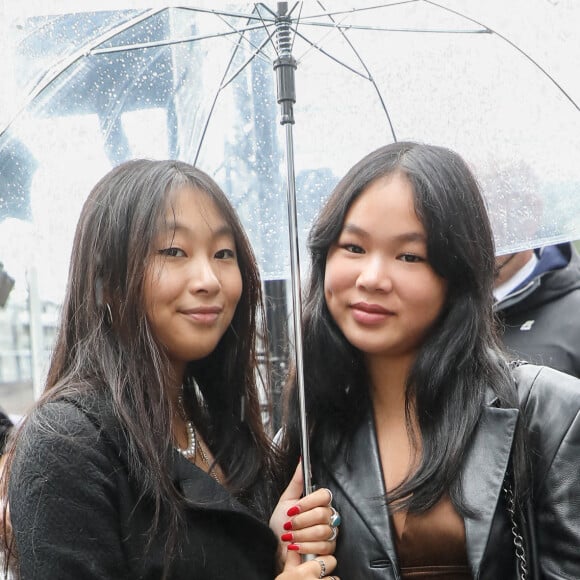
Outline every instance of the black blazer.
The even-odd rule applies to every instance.
[[[160,531],[147,547],[147,533],[153,521],[153,506],[150,499],[140,497],[134,482],[128,475],[126,447],[122,433],[105,398],[90,402],[71,400],[49,403],[34,412],[43,422],[44,428],[26,426],[10,475],[9,500],[22,580],[129,580],[133,579],[160,580],[163,565],[166,518],[162,513]],[[185,516],[186,526],[180,538],[180,550],[168,578],[189,580],[242,578],[272,580],[275,575],[276,538],[269,528],[208,475],[175,452],[172,468],[174,483],[188,501]]]
[[[519,391],[528,427],[528,441],[533,467],[533,511],[537,550],[529,546],[528,559],[536,557],[541,579],[580,579],[580,380],[548,368],[525,365],[514,370],[519,386]],[[314,474],[317,484],[329,487],[334,493],[334,504],[343,516],[335,554],[338,560],[337,574],[345,580],[374,579],[389,580],[400,579],[389,516],[383,499],[385,490],[373,418],[370,414],[355,436],[350,469],[339,459],[327,468],[314,466]],[[465,519],[468,558],[474,579],[489,580],[516,579],[514,548],[502,485],[508,464],[519,410],[499,407],[495,397],[490,394],[473,442],[467,454],[462,473],[464,496],[477,515]]]

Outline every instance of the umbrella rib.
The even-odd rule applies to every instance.
[[[314,48],[315,48],[327,55],[330,58],[338,62],[338,59],[333,58],[332,56],[322,50],[321,45],[325,40],[334,30],[339,29],[335,22],[335,25],[331,25],[328,32],[315,44],[309,41],[304,35],[299,35],[311,46],[297,59],[300,61]],[[306,23],[312,25],[316,26],[316,23]],[[340,63],[341,65],[349,67],[344,63]],[[352,69],[350,69],[354,72],[358,72]]]
[[[258,47],[250,40],[243,33],[249,30],[264,29],[267,33],[268,29],[268,26],[262,18],[260,26],[242,29],[237,29],[231,24],[221,16],[219,17],[225,24],[231,28],[234,33],[238,34],[240,40],[247,42],[254,50],[254,54],[249,61],[253,60],[254,57],[262,55],[262,50],[267,42],[263,43]],[[270,63],[270,59],[264,55],[264,61]],[[271,40],[272,36],[270,33],[267,40]],[[254,9],[259,13],[258,6]],[[273,41],[272,45],[275,51],[276,50]]]
[[[257,12],[261,21],[262,20],[263,23],[263,19],[261,11],[260,13],[259,7],[263,8],[265,10],[270,14],[272,18],[272,22],[275,22],[276,17],[277,19],[277,14],[268,7],[265,3],[261,2],[255,5],[255,12]]]
[[[389,8],[402,5],[419,3],[423,0],[400,0],[402,1],[358,8],[353,8],[349,10],[339,10],[332,12],[327,11],[321,14],[311,15],[302,18],[302,23],[304,26],[323,27],[331,27],[336,28],[343,25],[324,22],[308,22],[322,17],[332,17],[340,15],[349,15],[356,12],[356,13],[383,8]],[[376,26],[348,25],[348,28],[364,30],[390,31],[393,32],[422,32],[445,33],[487,33],[490,31],[484,26],[484,30],[455,30],[451,29],[447,30],[435,29],[407,29],[385,28]]]
[[[346,15],[351,14],[355,12],[361,12],[369,10],[375,10],[378,8],[388,8],[394,6],[409,4],[413,4],[418,2],[421,0],[399,0],[401,1],[390,3],[385,3],[377,5],[370,6],[357,8],[353,8],[346,10],[339,10],[332,12],[325,11],[324,13],[314,15],[306,16],[304,17],[303,22],[307,24],[304,20],[310,20],[323,17],[336,16],[346,14]]]
[[[370,78],[339,59],[326,51],[321,47],[317,44],[313,43],[310,39],[306,37],[297,30],[293,28],[294,33],[299,36],[307,43],[311,45],[311,47],[351,72],[367,80],[371,80]]]
[[[366,25],[344,24],[337,23],[337,24],[318,22],[303,22],[304,26],[309,26],[314,27],[351,30],[368,30],[373,31],[396,32],[421,33],[448,34],[488,34],[493,32],[489,29],[485,28],[477,29],[440,29],[418,28],[401,28],[383,27]]]
[[[265,21],[262,17],[259,7],[263,8],[275,16],[275,14],[266,6],[262,3],[258,4],[260,5],[256,5],[256,11],[260,17],[264,28],[266,31],[268,26]],[[270,33],[269,38],[271,41],[273,49],[275,54],[277,54],[277,49],[274,42],[271,40],[273,35],[271,34]]]
[[[268,26],[264,20],[262,20],[262,25],[260,28],[264,29],[268,35],[261,45],[257,46],[245,37],[244,32],[248,29],[244,30],[238,31],[239,37],[239,41],[244,41],[248,43],[254,50],[254,52],[245,63],[243,63],[235,73],[226,81],[224,80],[231,64],[231,60],[228,65],[218,92],[222,90],[230,84],[256,57],[263,55],[262,51],[266,44],[271,41],[275,52],[276,52],[276,48],[272,40],[273,33],[268,32]],[[239,42],[238,41],[234,54],[239,47]],[[265,58],[266,62],[271,63],[270,59]],[[259,10],[257,5],[256,10],[260,15]],[[227,25],[232,26],[225,21],[224,21]]]
[[[174,6],[174,8],[195,12],[217,15],[223,17],[231,16],[231,17],[247,19],[248,21],[253,20],[260,20],[260,17],[254,16],[253,13],[240,13],[232,12],[221,10],[217,10],[194,7],[186,6]],[[268,10],[271,14],[273,13],[269,10]],[[272,23],[275,21],[272,19]]]
[[[303,2],[300,2],[297,0],[294,4],[292,8],[288,11],[287,15],[290,17],[291,17],[292,13],[296,8],[299,4],[300,6],[299,14],[298,17],[298,21],[300,18],[300,16],[302,9]]]
[[[396,143],[397,137],[388,109],[381,93],[375,81],[366,65],[358,52],[344,30],[338,28],[339,31],[356,56],[360,63],[367,73],[367,77],[360,75],[370,81],[375,90],[387,119],[393,139]],[[324,10],[325,9],[321,1],[319,0],[318,1],[319,6]],[[334,22],[334,18],[331,14],[327,16]],[[351,70],[349,66],[345,65]]]
[[[54,64],[43,76],[29,92],[22,105],[18,110],[0,131],[0,135],[4,134],[24,109],[53,82],[67,70],[76,62],[89,54],[93,48],[143,21],[167,9],[165,8],[158,8],[156,9],[150,9],[127,21],[107,31],[94,40],[87,46],[82,47],[71,55]]]
[[[296,22],[296,28],[297,28],[301,21],[303,3],[300,4],[300,8]],[[292,39],[291,47],[290,48],[290,52],[293,52],[294,45],[296,38],[296,34],[295,34]],[[293,12],[296,6],[296,3],[289,13],[289,15]]]
[[[261,46],[256,48],[255,52],[249,57],[247,61],[240,66],[228,79],[222,82],[219,89],[220,91],[227,87],[237,77],[261,52],[263,48],[268,42],[271,38],[270,34],[263,42]]]
[[[224,81],[236,55],[244,36],[241,34],[231,55],[227,66],[225,69],[220,85],[216,91],[202,131],[200,137],[193,163],[193,165],[196,165],[199,157],[200,151],[202,145],[214,110],[220,93],[227,84],[224,86]],[[255,58],[256,54],[254,54],[244,66],[244,67]],[[264,46],[268,41],[270,39],[265,39]],[[241,71],[241,70],[236,73],[236,77]],[[231,78],[228,83],[232,80]]]
[[[544,67],[543,67],[532,57],[516,44],[508,38],[495,30],[488,27],[484,24],[460,12],[441,5],[431,0],[422,0],[431,5],[464,18],[480,26],[487,28],[491,33],[496,35],[517,51],[534,66],[544,74],[576,109],[580,112],[580,107],[568,93]]]
[[[233,35],[240,35],[248,31],[263,29],[263,24],[258,24],[239,29],[234,29],[230,31],[225,31],[199,36],[184,37],[179,39],[154,41],[129,45],[90,49],[88,53],[94,55],[116,53],[151,48],[201,41],[218,37],[225,37]],[[232,26],[227,21],[223,21],[229,26]]]
[[[142,77],[143,73],[152,69],[156,65],[156,61],[159,57],[159,55],[156,55],[155,60],[139,67],[138,74],[133,76],[130,83],[126,87],[134,86],[137,81]],[[114,113],[113,117],[117,115],[122,109],[123,103],[118,101],[114,109]],[[103,133],[104,138],[108,138],[110,132],[110,128],[107,133]],[[124,94],[126,95],[126,91]]]

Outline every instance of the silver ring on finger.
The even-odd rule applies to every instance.
[[[318,560],[316,560],[320,566],[321,569],[319,577],[321,579],[325,577],[326,575],[326,566],[324,561],[320,559]]]
[[[327,505],[328,505],[330,508],[333,500],[333,494],[331,490],[327,488],[326,489],[327,493],[328,491],[329,497],[329,501]]]
[[[329,525],[332,527],[336,527],[340,526],[341,522],[341,517],[337,510],[331,506],[330,508],[332,512],[332,514],[329,521]]]
[[[336,540],[338,533],[338,527],[334,526],[331,526],[331,530],[332,530],[331,536],[327,539],[328,542],[332,542]]]

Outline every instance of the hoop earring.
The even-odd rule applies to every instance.
[[[242,423],[245,421],[246,417],[246,398],[245,394],[242,394],[240,398],[240,422]]]
[[[111,308],[109,304],[105,303],[105,321],[111,328],[113,325],[113,318]]]

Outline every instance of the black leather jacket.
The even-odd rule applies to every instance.
[[[541,579],[580,579],[580,380],[546,367],[524,365],[514,370],[528,428],[528,442],[533,469],[533,504],[536,546],[528,546],[527,555],[529,568],[536,564]],[[350,470],[339,460],[328,469],[315,467],[314,474],[318,485],[330,487],[334,495],[334,504],[343,517],[335,555],[338,560],[337,574],[344,580],[373,579],[387,580],[400,578],[388,512],[381,497],[385,492],[373,419],[369,417],[356,434]],[[519,411],[511,408],[500,408],[494,396],[490,394],[472,445],[466,457],[462,474],[464,493],[467,504],[474,508],[478,516],[465,518],[468,559],[475,579],[488,580],[516,579],[514,548],[502,485],[507,468]]]

